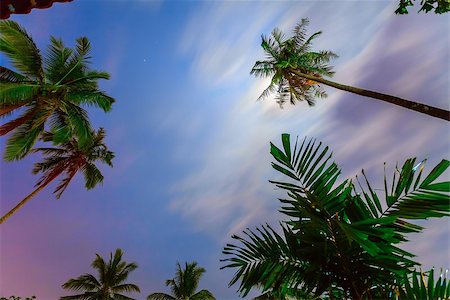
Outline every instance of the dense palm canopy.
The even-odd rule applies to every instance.
[[[91,266],[98,271],[98,278],[91,274],[84,274],[74,279],[70,279],[61,286],[65,289],[85,292],[81,294],[61,297],[60,300],[130,300],[134,299],[123,294],[123,293],[140,292],[138,285],[127,283],[126,282],[130,273],[137,268],[137,263],[128,263],[122,260],[123,252],[121,249],[116,249],[114,256],[110,252],[110,258],[107,263],[100,255],[96,254],[96,257]]]
[[[41,133],[47,128],[54,134],[54,142],[65,142],[74,134],[83,146],[90,141],[92,132],[87,112],[82,106],[97,106],[106,112],[110,110],[114,100],[98,88],[98,79],[109,79],[108,73],[95,71],[89,68],[90,60],[90,43],[86,37],[77,38],[75,49],[71,49],[64,46],[62,40],[52,37],[46,55],[42,58],[39,50],[32,39],[22,27],[16,21],[0,21],[0,49],[9,59],[15,71],[0,65],[0,117],[5,117],[14,113],[15,117],[11,120],[0,126],[0,135],[11,134],[7,142],[4,156],[5,160],[18,160],[28,154]]]
[[[38,148],[33,149],[34,152],[38,152],[43,154],[43,158],[41,162],[36,163],[33,170],[34,174],[43,173],[36,185],[36,189],[13,209],[0,219],[0,224],[2,223],[29,200],[39,191],[61,175],[62,177],[61,181],[54,191],[57,198],[59,198],[77,173],[81,171],[84,176],[86,189],[92,189],[98,184],[103,182],[104,178],[95,163],[100,161],[112,167],[112,160],[114,157],[114,153],[108,149],[104,142],[105,132],[103,128],[91,133],[91,141],[85,145],[81,145],[78,138],[73,138],[54,147]],[[41,140],[45,142],[50,142],[54,140],[55,133],[45,132],[41,134]]]
[[[164,293],[154,293],[150,294],[147,298],[149,300],[214,300],[215,298],[210,291],[206,290],[201,290],[198,292],[196,292],[198,285],[202,275],[206,272],[204,268],[198,267],[196,261],[191,263],[186,263],[183,270],[181,266],[178,262],[177,267],[176,276],[172,279],[166,280],[166,286],[170,287],[172,294],[173,295],[169,295]]]
[[[292,37],[287,38],[283,32],[276,27],[269,37],[263,35],[261,45],[266,55],[266,60],[256,62],[251,71],[256,77],[271,77],[271,83],[261,94],[260,99],[264,98],[272,93],[276,93],[276,98],[281,107],[286,102],[294,104],[298,101],[306,101],[310,106],[314,105],[317,98],[323,98],[327,96],[321,85],[322,84],[355,94],[383,101],[435,117],[450,121],[450,112],[445,110],[389,95],[341,84],[327,80],[323,77],[332,77],[334,73],[332,67],[329,62],[338,55],[330,51],[312,51],[312,41],[321,34],[320,30],[308,37],[306,28],[309,23],[308,19],[302,19],[294,28]]]
[[[394,288],[404,281],[406,276],[418,263],[413,260],[414,255],[398,247],[400,243],[406,241],[406,233],[419,232],[424,228],[409,222],[410,220],[449,216],[450,209],[450,182],[437,182],[438,177],[448,169],[450,162],[444,159],[426,176],[423,171],[425,162],[416,163],[416,159],[408,159],[389,180],[385,174],[383,188],[371,185],[364,172],[354,181],[349,179],[339,182],[340,169],[333,161],[329,148],[313,140],[304,140],[300,143],[296,142],[292,150],[289,134],[282,134],[282,150],[271,143],[271,153],[275,160],[273,168],[288,177],[288,181],[271,181],[276,187],[287,191],[287,197],[280,199],[282,206],[280,211],[289,218],[281,224],[281,231],[273,229],[270,225],[262,226],[255,231],[247,229],[242,236],[232,236],[238,244],[228,244],[222,252],[227,255],[225,268],[237,268],[230,285],[240,282],[239,291],[245,295],[255,286],[284,296],[293,290],[331,297],[341,295],[354,299],[388,297]]]

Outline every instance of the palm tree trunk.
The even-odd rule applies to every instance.
[[[320,83],[345,91],[359,95],[376,99],[383,101],[406,108],[412,110],[428,115],[448,121],[450,121],[450,111],[419,103],[397,97],[381,93],[341,84],[321,78],[316,77],[308,74],[301,73],[300,71],[291,69],[290,72],[298,76]]]
[[[44,183],[37,188],[27,196],[12,209],[7,213],[0,219],[0,224],[4,223],[8,218],[12,216],[15,212],[23,206],[40,191],[52,181],[53,180],[49,180]]]

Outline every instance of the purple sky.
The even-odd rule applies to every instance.
[[[76,0],[44,10],[33,10],[32,14],[12,17],[27,29],[41,49],[46,49],[50,34],[61,38],[72,47],[76,38],[85,34],[92,42],[94,67],[111,73],[111,80],[100,83],[101,87],[118,100],[111,113],[106,114],[92,110],[91,118],[95,126],[105,127],[108,135],[106,142],[116,153],[113,169],[103,167],[105,183],[91,192],[84,189],[81,175],[77,176],[58,202],[51,194],[53,186],[45,189],[0,228],[0,296],[21,295],[51,300],[67,294],[60,286],[68,279],[93,270],[89,267],[96,253],[106,256],[117,248],[125,250],[125,260],[138,262],[139,267],[129,279],[140,286],[142,294],[134,296],[139,300],[156,291],[169,292],[163,282],[174,275],[176,261],[196,261],[207,270],[199,286],[212,291],[218,299],[237,299],[236,287],[226,287],[234,271],[219,271],[222,248],[232,234],[266,222],[275,224],[283,217],[277,212],[279,192],[266,181],[277,177],[270,167],[269,140],[278,143],[282,132],[318,138],[331,147],[345,177],[354,177],[363,167],[376,184],[381,185],[384,161],[391,169],[409,157],[428,158],[428,170],[449,154],[450,128],[446,122],[372,100],[328,89],[329,97],[310,109],[305,103],[280,109],[274,101],[255,102],[269,81],[250,77],[249,72],[255,60],[263,58],[259,36],[278,26],[288,33],[303,16],[311,19],[310,33],[323,29],[323,35],[314,43],[316,49],[332,50],[341,56],[335,60],[335,81],[383,92],[449,109],[450,45],[449,15],[417,14],[413,11],[407,16],[394,16],[395,3],[386,1],[237,2],[91,1]],[[427,229],[421,234],[410,236],[411,240],[405,247],[417,254],[424,267],[449,268],[449,220],[434,220],[424,223]],[[30,173],[36,157],[30,156],[20,162],[0,163],[0,210],[5,213],[32,190],[37,178]],[[0,140],[3,150],[5,138]]]

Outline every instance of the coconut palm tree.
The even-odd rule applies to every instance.
[[[103,141],[105,137],[105,130],[102,128],[91,134],[92,138],[88,145],[81,146],[77,138],[73,138],[55,147],[39,148],[34,149],[33,151],[42,153],[44,156],[43,161],[35,164],[33,171],[34,174],[43,173],[40,179],[35,186],[37,188],[20,202],[11,210],[0,219],[1,224],[36,195],[41,190],[53,181],[60,176],[64,176],[54,192],[58,199],[67,187],[77,172],[81,171],[85,179],[85,186],[88,190],[94,188],[97,184],[102,183],[104,178],[99,169],[96,167],[95,162],[99,161],[112,167],[113,152],[109,151]],[[42,141],[47,142],[54,140],[54,133],[44,132],[41,136]]]
[[[96,254],[96,259],[91,263],[92,268],[96,269],[98,273],[98,278],[91,274],[84,274],[74,279],[70,279],[61,286],[65,289],[79,291],[84,291],[84,293],[76,295],[60,297],[60,300],[131,300],[133,299],[121,293],[141,292],[139,288],[136,284],[125,283],[130,273],[138,267],[136,263],[128,263],[122,260],[123,252],[121,249],[116,249],[114,256],[110,252],[110,258],[107,263],[99,254]]]
[[[282,134],[282,149],[271,144],[271,153],[274,159],[273,168],[287,177],[286,181],[270,181],[277,187],[288,192],[281,200],[281,211],[288,219],[281,223],[281,230],[276,230],[270,225],[261,226],[255,230],[246,229],[243,236],[233,235],[236,244],[227,244],[223,252],[226,256],[224,268],[233,268],[237,270],[229,285],[240,282],[239,290],[244,296],[253,288],[263,287],[263,292],[274,291],[282,297],[294,289],[320,297],[361,299],[388,298],[393,288],[405,282],[405,275],[411,272],[418,263],[413,260],[414,255],[398,247],[399,243],[406,241],[406,233],[419,232],[424,228],[409,222],[413,220],[448,216],[450,211],[450,182],[437,182],[438,178],[450,167],[449,160],[442,160],[428,175],[424,175],[424,161],[417,163],[415,159],[408,159],[394,174],[390,185],[385,174],[383,195],[371,185],[364,172],[354,181],[350,179],[338,182],[340,170],[332,158],[329,148],[313,140],[306,140],[291,147],[290,135]]]
[[[12,20],[0,21],[0,51],[6,55],[17,72],[3,66],[0,67],[0,117],[5,117],[14,112],[22,114],[0,126],[0,136],[12,133],[6,144],[4,156],[6,160],[18,160],[28,154],[46,125],[55,133],[54,137],[56,142],[66,141],[73,135],[77,136],[80,143],[85,144],[89,142],[92,131],[86,110],[81,105],[98,107],[106,112],[110,110],[115,100],[100,90],[97,83],[99,79],[109,79],[109,73],[95,71],[89,68],[91,47],[88,39],[84,37],[77,39],[75,49],[66,48],[61,40],[51,37],[51,43],[43,59],[39,50],[32,39],[20,25]]]
[[[317,32],[307,38],[306,28],[309,23],[308,19],[303,19],[296,26],[293,32],[293,37],[286,38],[282,31],[275,27],[270,37],[262,36],[262,47],[267,56],[267,60],[257,61],[251,71],[255,76],[264,77],[272,77],[271,83],[261,95],[260,99],[264,98],[273,92],[277,92],[277,102],[281,105],[288,101],[293,104],[298,101],[306,101],[310,106],[314,105],[316,98],[324,98],[326,94],[320,84],[330,86],[348,92],[383,101],[438,118],[450,121],[450,112],[446,110],[419,103],[393,96],[337,83],[323,78],[330,77],[334,74],[329,62],[338,55],[330,51],[311,51],[311,42],[322,33]]]
[[[210,291],[206,290],[201,290],[196,293],[196,292],[201,276],[206,272],[204,268],[197,267],[197,262],[187,263],[186,262],[184,270],[182,269],[180,264],[177,261],[177,267],[176,276],[172,279],[166,280],[166,286],[170,286],[173,296],[163,293],[153,293],[148,296],[146,300],[214,300],[215,298]]]

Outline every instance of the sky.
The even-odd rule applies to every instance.
[[[410,157],[428,158],[428,170],[450,154],[450,128],[447,122],[432,118],[388,104],[327,88],[328,98],[318,101],[314,108],[302,103],[280,109],[273,99],[255,101],[268,84],[266,79],[254,78],[249,73],[255,61],[264,57],[259,38],[277,26],[289,34],[300,18],[310,18],[309,34],[320,30],[324,33],[315,40],[314,48],[332,50],[340,56],[335,61],[335,81],[382,92],[448,109],[450,92],[450,36],[449,15],[417,14],[415,8],[407,15],[395,16],[396,1],[168,1],[77,0],[42,10],[33,10],[29,15],[12,15],[11,19],[21,23],[44,54],[50,36],[61,37],[68,46],[73,46],[76,38],[86,36],[91,40],[93,68],[110,73],[112,79],[100,82],[100,87],[117,100],[109,114],[90,109],[90,117],[94,127],[105,127],[107,134],[106,142],[116,155],[113,168],[101,167],[105,179],[103,185],[89,191],[84,190],[82,175],[78,175],[58,201],[52,194],[55,184],[43,190],[0,228],[0,296],[35,296],[39,299],[51,300],[70,293],[60,287],[67,280],[92,271],[90,264],[97,253],[106,257],[118,247],[124,250],[124,260],[137,263],[140,267],[128,277],[141,288],[142,293],[132,295],[139,300],[154,292],[170,292],[163,283],[174,276],[176,262],[195,261],[207,270],[200,283],[199,289],[208,289],[219,299],[238,299],[237,286],[227,287],[234,270],[220,270],[221,251],[232,235],[267,222],[275,226],[284,217],[277,211],[282,193],[267,182],[278,175],[270,167],[269,141],[280,144],[280,133],[317,138],[333,149],[334,158],[343,171],[342,179],[356,176],[363,168],[375,184],[381,185],[384,161],[390,171]],[[427,228],[420,234],[411,235],[404,248],[417,254],[424,267],[448,268],[450,264],[449,220],[438,219],[420,223]],[[0,164],[0,211],[4,213],[31,192],[38,177],[31,174],[32,165],[39,158],[31,155],[22,161]],[[5,57],[0,56],[1,65],[7,64]],[[2,137],[0,141],[3,150],[6,138]]]

